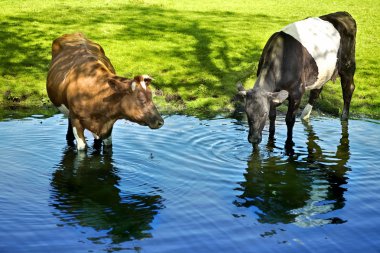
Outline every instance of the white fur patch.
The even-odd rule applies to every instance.
[[[136,86],[136,82],[132,82],[131,87],[133,92],[134,90],[135,92]]]
[[[99,140],[100,138],[98,135],[92,132],[91,132],[94,138],[94,139]]]
[[[70,115],[69,114],[69,111],[67,107],[66,106],[62,104],[61,106],[57,107],[59,111],[65,115],[66,116]]]
[[[86,148],[86,142],[79,137],[77,131],[76,127],[73,127],[73,131],[77,144],[77,150],[85,150]]]
[[[290,35],[301,43],[307,50],[314,59],[318,68],[318,77],[315,83],[306,87],[307,90],[316,89],[320,89],[326,82],[330,80],[336,67],[337,59],[337,55],[340,45],[340,40],[341,38],[339,33],[331,23],[318,18],[310,18],[290,24],[282,29],[280,30]]]
[[[303,120],[308,120],[310,116],[313,106],[312,106],[309,104],[307,104],[304,109],[300,117]]]
[[[140,83],[144,90],[146,90],[147,86],[146,88],[146,84],[145,81],[141,81]]]
[[[134,82],[133,81],[131,85],[132,91],[135,91],[137,83],[135,81]],[[145,91],[147,89],[145,81],[141,81],[140,84]]]

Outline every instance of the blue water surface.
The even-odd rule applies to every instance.
[[[285,149],[286,129],[283,117],[277,117],[275,141],[268,141],[268,131],[264,132],[263,142],[255,150],[247,141],[247,122],[236,119],[221,117],[205,119],[180,115],[165,116],[165,126],[158,130],[153,130],[125,121],[118,121],[114,127],[112,148],[98,150],[92,147],[93,141],[90,133],[86,133],[89,149],[85,152],[79,152],[65,143],[67,121],[61,114],[48,118],[42,118],[38,115],[20,120],[7,120],[0,123],[0,252],[191,252],[380,252],[380,162],[379,158],[380,134],[380,122],[375,120],[351,120],[346,124],[335,118],[313,117],[308,124],[297,121],[294,130],[294,155],[288,156]]]

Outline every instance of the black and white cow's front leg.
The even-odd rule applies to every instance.
[[[295,98],[291,96],[290,95],[288,101],[289,99],[288,110],[286,115],[287,135],[287,143],[293,143],[292,138],[293,140],[293,128],[295,123],[296,115],[298,109],[300,104],[300,98]]]
[[[293,132],[293,128],[295,123],[297,111],[301,100],[300,98],[295,99],[291,97],[289,97],[289,101],[287,114],[286,116],[287,134],[287,138],[285,144],[285,154],[290,156],[294,155],[294,151]]]
[[[269,140],[274,139],[275,129],[276,112],[276,106],[272,103],[270,106],[269,118],[270,122],[269,131]]]

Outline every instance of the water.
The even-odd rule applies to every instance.
[[[335,118],[313,117],[308,125],[297,121],[294,130],[294,156],[287,156],[284,148],[286,128],[283,118],[277,117],[276,141],[267,143],[268,132],[264,133],[262,144],[255,151],[247,141],[248,126],[245,121],[222,117],[208,120],[176,115],[166,117],[164,127],[155,131],[124,121],[117,121],[113,132],[114,142],[112,149],[98,150],[92,147],[91,135],[87,134],[90,147],[86,153],[80,153],[65,144],[66,119],[60,114],[46,119],[35,115],[29,118],[0,122],[0,252],[204,252],[380,252],[380,170],[379,151],[380,122],[373,120],[350,120],[348,125]]]

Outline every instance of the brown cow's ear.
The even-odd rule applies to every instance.
[[[153,78],[148,75],[144,74],[146,75],[142,75],[142,78],[144,82],[148,85],[150,85],[152,80],[155,80]]]
[[[125,78],[115,76],[108,79],[108,82],[111,88],[117,92],[122,93],[129,92],[131,88],[131,81]]]
[[[278,105],[282,103],[288,97],[289,93],[285,90],[281,90],[280,92],[268,92],[268,96],[269,96],[273,104]]]
[[[135,87],[138,82],[144,90],[146,90],[148,85],[150,85],[151,81],[154,80],[153,78],[148,75],[142,75],[134,77],[134,80],[132,84],[132,89],[133,91]]]

